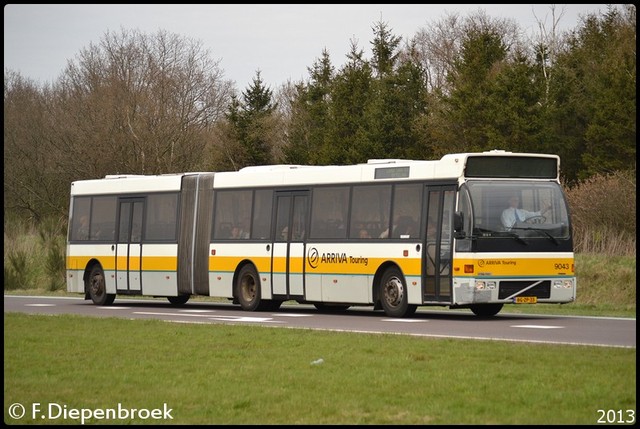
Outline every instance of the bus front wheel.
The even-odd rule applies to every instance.
[[[94,265],[91,269],[87,282],[87,287],[90,297],[95,305],[106,306],[113,304],[115,298],[115,294],[108,294],[106,290],[106,285],[104,273],[102,269],[99,265]]]
[[[261,301],[261,288],[258,274],[253,266],[249,265],[246,265],[241,268],[237,278],[235,290],[236,297],[242,309],[249,311],[254,311],[258,309]]]
[[[494,316],[499,313],[502,308],[503,308],[503,304],[500,303],[496,304],[479,304],[470,306],[471,311],[477,316],[482,317],[490,317]]]
[[[408,304],[408,298],[407,294],[406,283],[402,274],[397,268],[393,267],[386,270],[381,279],[380,284],[379,297],[383,309],[386,315],[390,317],[405,317],[410,316],[415,313],[417,306]]]

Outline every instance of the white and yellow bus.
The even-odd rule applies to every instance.
[[[110,305],[118,294],[166,297],[172,304],[184,304],[194,295],[227,298],[247,310],[277,310],[284,301],[314,304],[318,310],[335,311],[354,306],[371,306],[392,317],[412,316],[418,306],[441,306],[470,309],[478,316],[494,316],[506,304],[569,303],[576,299],[573,245],[569,212],[559,180],[560,160],[556,155],[497,151],[451,154],[436,160],[379,159],[356,165],[336,166],[277,165],[248,167],[232,172],[204,172],[163,175],[109,175],[102,179],[76,181],[71,185],[67,259],[67,291],[81,293],[98,305]]]

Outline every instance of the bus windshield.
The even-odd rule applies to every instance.
[[[500,181],[469,181],[462,188],[460,204],[464,219],[469,219],[464,229],[477,237],[505,237],[505,232],[512,236],[517,237],[557,239],[565,239],[569,237],[569,220],[566,204],[559,184],[555,182]]]

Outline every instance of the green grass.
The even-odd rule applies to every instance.
[[[636,350],[632,349],[418,338],[406,336],[322,332],[302,329],[279,329],[253,326],[189,325],[150,320],[32,315],[5,313],[4,382],[5,422],[22,424],[79,423],[77,419],[44,420],[32,414],[32,404],[39,403],[44,410],[50,402],[71,409],[129,408],[171,408],[173,420],[129,419],[110,421],[93,419],[84,423],[256,424],[597,424],[598,410],[623,410],[636,408]],[[27,407],[27,415],[17,422],[8,415],[9,406],[17,402]],[[311,364],[322,357],[323,364]]]
[[[392,335],[356,334],[245,326],[171,324],[163,321],[107,319],[72,316],[41,316],[4,313],[4,384],[5,424],[81,423],[78,419],[42,419],[40,414],[33,415],[32,405],[58,404],[68,410],[126,408],[162,409],[165,403],[172,411],[173,420],[134,419],[90,420],[84,423],[255,424],[598,424],[599,410],[619,412],[636,407],[636,352],[630,349],[420,338]],[[503,313],[516,313],[636,317],[636,256],[612,256],[604,254],[576,254],[577,302],[564,305],[505,305]],[[5,230],[5,294],[71,296],[50,280],[64,275],[44,268],[40,262],[46,259],[42,245],[33,240],[19,241],[8,239]],[[9,415],[10,406],[16,402],[27,407],[26,417],[16,420]],[[25,267],[6,258],[8,254],[27,257]],[[193,301],[221,301],[211,297],[192,297]],[[310,365],[319,358],[325,359],[321,365]]]

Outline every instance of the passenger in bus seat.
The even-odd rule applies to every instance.
[[[89,223],[88,216],[84,215],[83,214],[80,218],[80,224],[78,230],[78,239],[85,240],[89,238]]]
[[[368,231],[367,229],[361,228],[359,232],[359,238],[364,238],[362,239],[371,238],[371,236]]]
[[[416,222],[409,216],[403,215],[404,216],[399,216],[392,226],[392,236],[395,238],[405,238],[414,237],[414,238],[418,236],[418,230]],[[389,238],[389,230],[388,228],[380,234],[379,238]]]
[[[234,225],[231,230],[230,237],[232,239],[245,239],[249,238],[249,236],[248,232],[245,232],[243,228],[241,226],[235,225]]]
[[[394,233],[394,236],[402,238],[417,237],[418,234],[416,222],[409,216],[401,216],[398,220],[398,224]]]
[[[427,240],[435,240],[437,231],[436,227],[436,223],[433,219],[429,219],[427,223]]]
[[[94,231],[92,231],[91,238],[89,239],[94,240],[96,240],[97,241],[102,239],[102,232],[101,228],[97,227],[96,227]]]

